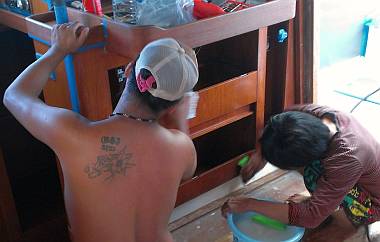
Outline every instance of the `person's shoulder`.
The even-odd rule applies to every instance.
[[[356,135],[350,133],[338,132],[332,139],[330,143],[329,149],[326,156],[323,160],[323,163],[332,165],[340,164],[344,165],[349,163],[351,164],[356,164],[360,166],[362,162],[360,158],[361,156],[361,143]]]
[[[167,130],[171,133],[172,137],[178,145],[185,146],[189,146],[193,147],[194,145],[191,138],[186,134],[184,132],[174,129],[169,129]]]
[[[360,146],[360,140],[358,136],[355,133],[342,131],[338,131],[333,137],[330,142],[330,152],[333,154],[340,153],[349,154],[353,154],[359,150]]]

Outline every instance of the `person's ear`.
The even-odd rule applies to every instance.
[[[133,65],[135,63],[131,62],[126,66],[124,73],[127,80],[129,76],[132,71]]]

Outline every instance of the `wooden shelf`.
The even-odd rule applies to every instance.
[[[228,81],[223,82],[201,90],[199,92],[199,101],[197,111],[197,116],[189,121],[189,127],[191,128],[224,115],[232,112],[237,109],[248,105],[252,103],[256,102],[257,80],[257,72],[256,71],[234,78]]]
[[[107,25],[108,36],[106,49],[110,52],[134,59],[144,46],[153,40],[165,37],[172,37],[184,43],[193,48],[209,44],[218,41],[249,32],[277,23],[293,18],[295,14],[295,0],[272,0],[243,10],[214,17],[200,20],[187,24],[165,29],[155,26],[137,26],[116,22],[111,19],[102,18],[92,14],[85,13],[68,7],[69,21],[78,20],[91,28],[95,28],[103,22]],[[39,15],[30,16],[26,18],[27,22],[34,24],[28,24],[28,31],[37,37],[45,41],[50,42],[50,30],[49,25],[54,24],[54,13],[47,13],[49,17],[49,21]],[[45,26],[39,25],[35,22],[42,19],[45,21]]]
[[[249,116],[253,114],[254,113],[250,110],[250,106],[245,106],[228,114],[201,124],[197,126],[190,128],[190,136],[193,140],[194,139],[201,136],[220,128],[227,125],[242,119]]]
[[[184,182],[180,185],[178,193],[180,195],[177,197],[176,206],[177,206],[199,195],[200,194],[204,193],[228,180],[229,180],[237,176],[239,171],[239,167],[237,165],[240,159],[247,155],[251,156],[254,150],[251,150],[232,159],[199,175],[194,177],[190,180]]]

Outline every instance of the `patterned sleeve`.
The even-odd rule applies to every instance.
[[[346,195],[357,182],[363,171],[362,165],[356,157],[355,155],[357,148],[354,144],[341,144],[334,150],[332,155],[322,161],[324,167],[324,171],[317,183],[317,188],[310,199],[302,203],[289,203],[289,224],[310,228],[314,228],[321,224],[341,203]]]

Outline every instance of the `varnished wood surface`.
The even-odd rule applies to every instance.
[[[18,14],[8,11],[4,9],[0,9],[0,24],[7,26],[25,33],[27,32],[27,28],[25,18],[22,16]]]
[[[195,177],[190,180],[185,182],[180,185],[178,193],[179,195],[177,198],[176,204],[177,206],[205,192],[206,192],[220,184],[235,177],[238,173],[238,169],[237,164],[239,160],[247,154],[249,155],[253,153],[248,151],[246,154],[243,154],[220,165],[200,175]]]
[[[50,43],[50,39],[52,27],[55,23],[55,16],[53,11],[44,13],[33,15],[26,18],[26,22],[27,30],[28,34],[41,40],[45,42]],[[101,42],[105,42],[103,25],[101,27],[101,18],[87,13],[81,12],[72,8],[68,8],[69,21],[79,21],[86,26],[90,27],[90,31],[88,37],[83,45],[88,45],[97,43]]]
[[[265,119],[269,118],[271,115],[279,113],[283,111],[284,105],[285,94],[287,82],[286,78],[288,65],[287,64],[287,59],[288,41],[291,34],[288,29],[288,21],[287,21],[268,27],[268,39],[269,47],[267,53],[266,80],[266,88],[265,107],[266,105],[265,114]],[[279,29],[283,29],[288,32],[288,39],[281,43],[277,41],[278,33]]]
[[[108,78],[108,71],[105,67],[107,60],[110,60],[103,49],[98,48],[91,51],[82,53],[74,56],[74,60],[76,73],[77,85],[80,103],[80,113],[91,120],[100,120],[108,117],[112,112],[111,96]]]
[[[277,23],[293,18],[295,14],[295,0],[275,0],[233,13],[201,20],[184,25],[174,27],[167,29],[160,28],[152,26],[142,27],[129,25],[107,20],[110,36],[107,48],[110,52],[115,52],[128,57],[134,58],[145,45],[153,40],[164,37],[172,37],[177,39],[193,48],[205,45],[217,41],[248,32]]]
[[[237,121],[253,114],[249,105],[238,109],[232,112],[214,119],[203,123],[197,126],[191,127],[190,130],[190,137],[193,139],[201,136],[220,128],[224,126]]]
[[[31,9],[33,14],[43,13],[48,11],[48,6],[46,2],[45,1],[37,0],[30,0]]]
[[[264,127],[265,117],[265,94],[266,88],[265,90],[266,72],[266,58],[267,52],[266,54],[267,42],[267,27],[263,28],[260,28],[259,32],[258,53],[258,65],[257,90],[256,94],[257,98],[256,105],[256,131],[255,135],[256,139],[256,149],[259,149],[259,144],[258,140]]]
[[[295,0],[273,0],[266,3],[236,12],[224,15],[197,21],[188,24],[165,29],[153,26],[133,26],[116,22],[108,19],[106,20],[109,34],[107,49],[110,51],[133,59],[145,45],[153,40],[163,37],[173,37],[183,42],[192,47],[196,47],[208,44],[216,41],[252,31],[264,27],[293,18],[295,14]],[[33,22],[33,25],[28,24],[28,31],[39,38],[49,42],[50,38],[50,26],[54,24],[54,13],[43,13],[42,15],[32,16],[28,18],[28,22]],[[94,26],[100,25],[102,21],[100,17],[94,15],[81,12],[68,8],[69,20],[78,20],[86,25],[98,29]],[[40,24],[32,20],[38,21],[42,21]]]
[[[286,59],[287,57],[286,64],[286,74],[285,85],[284,96],[285,94],[284,103],[284,109],[294,104],[295,104],[295,74],[296,70],[295,69],[294,56],[295,46],[294,41],[295,37],[294,23],[294,19],[290,20],[289,19],[288,28],[287,52]]]
[[[189,126],[193,127],[210,120],[231,112],[234,110],[250,104],[256,102],[257,78],[257,72],[251,72],[249,74],[229,80],[201,90],[199,92],[199,101],[197,109],[197,116],[189,121]]]

